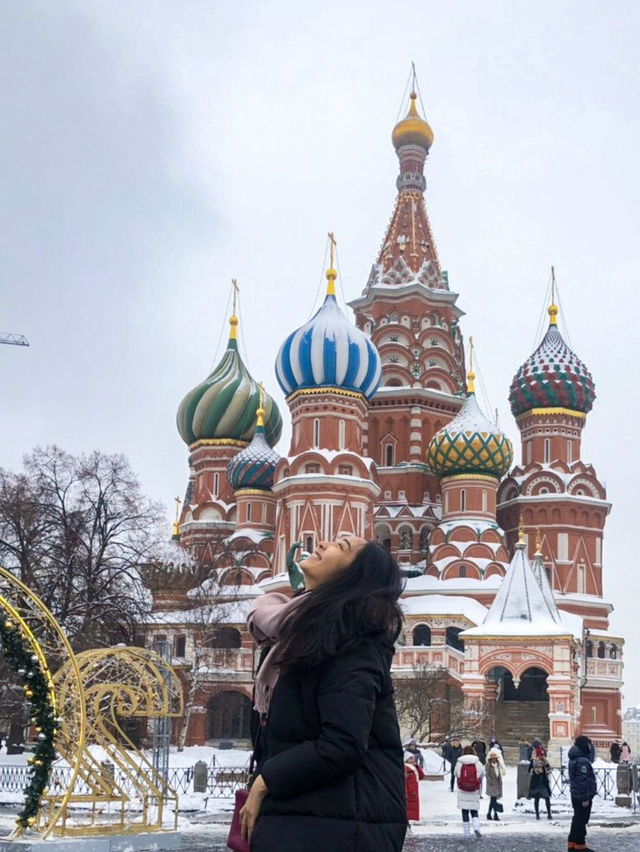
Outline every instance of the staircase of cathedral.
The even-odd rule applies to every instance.
[[[503,745],[505,759],[508,764],[518,763],[519,758],[519,743],[525,741],[530,742],[537,736],[546,747],[549,737],[549,721],[548,717],[549,707],[548,701],[501,701],[497,703],[495,713],[495,734],[498,740]]]

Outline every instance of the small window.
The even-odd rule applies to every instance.
[[[414,646],[431,646],[431,631],[428,625],[417,625],[413,631],[412,637]]]
[[[340,450],[345,448],[345,443],[346,427],[344,419],[340,419],[339,424],[339,446]]]
[[[482,490],[482,512],[485,513],[488,511],[488,495],[486,490]]]
[[[614,660],[617,659],[617,644],[613,643],[610,648],[609,657]]]
[[[466,508],[466,492],[463,488],[460,492],[460,510],[465,512]]]
[[[393,466],[393,444],[387,444],[385,448],[385,466]]]
[[[591,640],[588,640],[585,645],[585,654],[587,658],[592,658],[593,656],[593,644]]]
[[[314,447],[320,447],[320,422],[319,418],[315,418],[313,422],[313,443]]]
[[[216,497],[219,495],[219,473],[214,473],[213,482],[213,496]]]
[[[313,544],[313,536],[308,535],[305,539],[305,549],[307,553],[311,553],[314,549]]]
[[[305,466],[305,473],[310,474],[320,473],[320,467],[318,463],[307,463]]]
[[[466,578],[467,576],[467,568],[465,564],[459,566],[459,578]]]
[[[606,647],[604,641],[600,641],[598,644],[597,654],[598,658],[604,659],[606,655]]]
[[[339,475],[349,476],[353,476],[353,466],[346,464],[340,464],[338,467],[338,471]]]
[[[549,464],[550,460],[551,450],[551,445],[550,447],[551,442],[549,438],[544,438],[544,462]]]
[[[179,658],[184,658],[186,654],[186,635],[179,635],[174,638],[174,657]]]
[[[248,502],[246,512],[246,517],[247,521],[251,521],[252,519],[252,504]]]
[[[567,440],[567,462],[570,463],[572,462],[572,451],[573,449],[571,440]]]

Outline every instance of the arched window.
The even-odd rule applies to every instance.
[[[385,466],[393,466],[393,445],[388,443],[385,447]]]
[[[617,646],[614,642],[610,647],[610,651],[609,653],[610,659],[617,659]]]
[[[593,642],[590,640],[588,640],[585,645],[585,653],[587,658],[592,658],[593,656]]]
[[[606,647],[604,641],[600,641],[598,644],[597,654],[598,658],[602,658],[601,659],[605,658],[606,652]]]
[[[459,638],[459,635],[462,631],[462,629],[457,627],[450,626],[446,628],[446,636],[445,640],[447,645],[460,651],[464,651],[464,641]]]
[[[305,551],[310,554],[313,550],[313,536],[309,535],[308,534],[305,538]]]
[[[421,624],[416,626],[413,631],[413,646],[431,646],[431,631],[428,625]]]

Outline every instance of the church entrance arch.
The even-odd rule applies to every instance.
[[[509,669],[501,665],[496,665],[486,672],[486,676],[492,700],[490,714],[493,718],[493,725],[495,734],[504,747],[513,749],[512,758],[517,759],[517,747],[520,741],[531,741],[535,736],[540,737],[546,745],[549,735],[549,699],[547,685],[547,672],[538,667],[530,667],[519,673],[519,677],[515,677]]]
[[[251,702],[243,693],[232,691],[224,691],[210,697],[207,703],[207,741],[230,740],[250,740],[250,733]]]

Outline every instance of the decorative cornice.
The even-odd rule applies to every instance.
[[[331,386],[332,387],[324,387],[302,388],[297,390],[286,398],[288,405],[300,396],[324,394],[332,394],[360,400],[366,403],[366,398],[363,393],[346,390],[345,389]]]
[[[235,493],[235,497],[244,496],[255,496],[266,497],[271,499],[275,499],[271,489],[241,488],[243,489],[238,489]]]
[[[189,451],[192,452],[200,447],[209,446],[228,446],[242,448],[246,448],[250,442],[232,439],[202,439],[195,442],[189,446]]]
[[[480,481],[495,484],[499,483],[499,478],[486,474],[466,474],[457,474],[449,476],[445,476],[441,478],[441,484],[443,484],[459,480],[465,480]]]
[[[586,413],[573,410],[562,407],[548,407],[546,408],[534,408],[522,413],[515,418],[517,424],[518,423],[530,416],[537,417],[560,415],[571,417],[582,421],[586,421]]]

